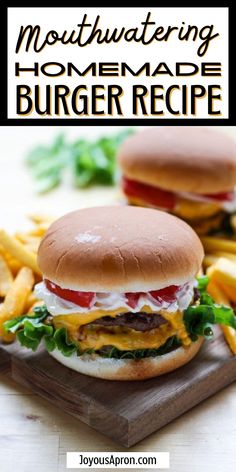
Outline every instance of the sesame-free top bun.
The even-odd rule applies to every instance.
[[[140,132],[128,138],[120,148],[118,159],[123,173],[128,178],[168,190],[190,192],[204,194],[223,192],[232,190],[236,184],[236,141],[222,132],[206,128],[182,127],[154,127]]]
[[[69,357],[64,356],[58,349],[56,349],[50,353],[58,362],[80,373],[104,379],[113,380],[142,380],[158,376],[173,371],[187,363],[193,358],[195,357],[202,345],[204,338],[200,336],[197,341],[192,343],[187,347],[182,346],[166,354],[155,357],[149,357],[137,360],[129,359],[104,358],[98,355],[90,355],[86,354],[78,357],[76,353]]]
[[[200,269],[203,257],[203,249],[199,238],[188,224],[174,216],[157,210],[123,206],[111,206],[81,209],[68,214],[53,223],[48,230],[40,245],[38,255],[38,263],[44,277],[65,288],[75,290],[101,292],[115,291],[120,292],[133,292],[155,290],[171,285],[180,285],[192,279]]]

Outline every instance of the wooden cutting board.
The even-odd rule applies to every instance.
[[[45,352],[43,348],[36,353],[22,348],[16,343],[9,345],[0,345],[0,371],[10,371],[12,376],[16,381],[32,390],[67,412],[99,431],[125,446],[130,447],[148,435],[157,430],[216,392],[236,380],[236,356],[232,355],[223,339],[221,332],[217,330],[214,341],[205,343],[195,359],[185,366],[169,374],[156,378],[139,382],[120,382],[101,380],[79,374],[61,365]]]

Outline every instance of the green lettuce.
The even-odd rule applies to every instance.
[[[198,278],[198,289],[200,297],[199,300],[199,304],[189,306],[184,312],[184,322],[188,333],[193,341],[197,340],[198,336],[203,336],[207,339],[213,338],[213,332],[212,325],[217,324],[230,326],[236,330],[236,317],[233,309],[230,307],[215,304],[213,299],[206,291],[209,280],[207,276]]]
[[[175,336],[171,336],[163,345],[156,349],[138,349],[130,351],[122,351],[113,346],[106,346],[101,349],[97,352],[100,356],[110,358],[123,359],[127,358],[128,359],[140,359],[150,357],[154,357],[158,356],[163,355],[180,346],[182,342]]]
[[[52,352],[56,347],[64,356],[69,356],[79,348],[76,345],[68,339],[68,335],[65,328],[54,329],[51,317],[45,306],[41,306],[34,309],[34,315],[25,315],[8,321],[4,323],[4,328],[7,332],[16,333],[16,336],[21,345],[36,351],[41,341],[43,341],[48,352]]]

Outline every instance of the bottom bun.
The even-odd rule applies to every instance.
[[[70,368],[80,373],[94,377],[97,377],[102,379],[126,381],[127,380],[143,380],[164,374],[174,370],[189,362],[198,352],[203,342],[203,338],[199,338],[196,342],[191,343],[190,347],[180,347],[162,356],[158,356],[155,358],[147,358],[138,360],[128,359],[122,359],[106,358],[95,355],[90,355],[86,354],[81,356],[74,354],[70,357],[66,357],[57,349],[50,353],[57,361]]]

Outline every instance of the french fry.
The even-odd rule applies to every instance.
[[[227,306],[230,306],[229,298],[227,293],[225,294],[221,287],[211,280],[210,281],[207,289],[209,293],[215,301],[215,302],[219,304],[223,304]],[[225,339],[231,350],[235,355],[236,353],[236,330],[229,326],[220,325],[222,331],[224,335]]]
[[[26,244],[25,245],[26,248],[31,252],[37,255],[38,249],[40,242],[38,241],[32,241]]]
[[[216,238],[208,236],[205,236],[200,238],[204,247],[206,253],[207,252],[213,253],[217,251],[221,251],[229,253],[236,254],[236,241],[229,240],[225,239]]]
[[[19,270],[23,265],[17,259],[13,258],[11,254],[4,249],[4,248],[0,246],[0,255],[2,255],[7,263],[7,264],[13,275],[16,275]]]
[[[34,214],[30,214],[29,217],[29,219],[38,225],[45,224],[50,224],[56,219],[52,217],[47,215]]]
[[[15,232],[15,238],[19,240],[20,242],[24,244],[33,243],[39,243],[41,238],[38,236],[33,235],[29,233],[21,233],[17,232],[16,234]]]
[[[236,262],[236,254],[231,253],[229,252],[217,251],[212,254],[212,255],[218,258],[221,257],[227,258],[231,260]]]
[[[222,289],[227,296],[230,301],[234,303],[236,303],[236,291],[234,287],[224,284],[221,283],[221,285]]]
[[[221,328],[224,335],[225,339],[229,346],[231,350],[235,355],[236,353],[236,332],[232,327],[228,326],[223,326],[222,324]]]
[[[10,288],[13,281],[13,276],[11,271],[8,266],[6,261],[2,255],[0,255],[0,297],[4,297],[7,295],[8,291]]]
[[[215,282],[219,284],[228,285],[236,290],[236,264],[229,260],[225,258],[219,258],[217,262],[207,269],[207,275],[209,275],[210,279]]]
[[[33,229],[28,232],[28,235],[37,237],[42,238],[45,234],[47,230],[51,223],[42,223],[42,224],[35,226],[37,227]]]
[[[39,301],[35,295],[34,292],[31,292],[28,297],[25,304],[25,308],[23,309],[28,312],[32,306],[36,304]]]
[[[203,263],[204,267],[208,267],[217,262],[219,258],[223,257],[224,258],[231,260],[231,261],[236,263],[236,254],[233,254],[229,252],[215,251],[217,252],[210,253],[205,255]]]
[[[34,278],[32,270],[28,267],[23,267],[19,272],[17,276],[13,282],[9,290],[1,307],[0,316],[0,336],[6,341],[10,339],[6,334],[3,325],[4,322],[18,316],[22,315],[25,309],[26,302],[32,290],[34,282]]]
[[[18,260],[23,264],[26,266],[30,267],[34,272],[40,275],[41,275],[41,273],[37,264],[36,257],[36,256],[33,252],[29,251],[26,247],[15,238],[10,236],[2,229],[0,229],[0,243],[12,256]]]
[[[27,234],[16,233],[15,236],[20,242],[24,244],[25,248],[34,253],[37,253],[41,238],[33,236],[31,236]]]
[[[15,335],[11,333],[4,333],[3,341],[4,340],[6,342],[10,342],[14,341],[15,337]],[[2,305],[4,304],[0,304],[0,319],[1,317]]]
[[[9,268],[14,276],[16,276],[19,271],[23,266],[23,264],[16,259],[11,256],[12,255],[7,255],[6,258],[7,263]]]
[[[228,298],[228,294],[225,295],[224,290],[222,292],[221,288],[216,286],[217,285],[212,282],[210,282],[208,286],[208,291],[210,294],[218,304],[223,304],[229,306],[230,306],[229,300]],[[220,327],[223,333],[225,339],[231,350],[235,355],[236,353],[236,332],[232,327],[228,326],[220,325]]]
[[[203,262],[203,266],[205,267],[209,267],[217,262],[218,258],[218,257],[212,254],[209,254],[205,255]]]
[[[214,281],[210,279],[209,284],[208,282],[207,290],[208,292],[217,304],[222,304],[228,306],[230,306],[230,302],[227,296],[219,285]]]

